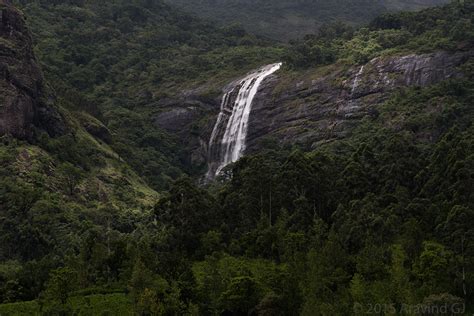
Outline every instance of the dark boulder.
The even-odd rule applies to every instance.
[[[63,119],[54,105],[55,97],[49,92],[33,52],[31,35],[27,28],[22,14],[11,5],[9,1],[0,0],[0,121],[0,135],[9,134],[16,137],[28,139],[32,137],[34,132],[34,127],[40,128],[48,132],[52,137],[63,134],[66,128]]]

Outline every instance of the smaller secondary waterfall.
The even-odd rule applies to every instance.
[[[366,66],[362,65],[359,71],[356,75],[352,86],[351,93],[351,97],[353,97],[356,90],[359,86],[364,69],[364,67]]]
[[[356,101],[356,94],[357,90],[360,85],[362,76],[364,71],[364,65],[362,65],[358,72],[355,76],[354,81],[353,81],[349,98],[346,109],[348,112],[345,117],[349,116],[359,108],[359,103],[357,99]]]
[[[282,63],[279,63],[266,66],[251,74],[246,77],[232,90],[225,94],[222,99],[221,110],[219,114],[210,139],[208,151],[209,151],[209,167],[207,179],[211,179],[218,175],[223,168],[229,164],[237,161],[242,155],[246,148],[246,140],[248,129],[248,124],[253,101],[262,82],[269,76],[281,68]]]

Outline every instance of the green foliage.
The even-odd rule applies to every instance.
[[[474,35],[474,30],[470,16],[474,9],[474,3],[470,0],[466,0],[462,5],[454,2],[444,7],[438,7],[416,12],[404,12],[396,14],[386,14],[376,18],[370,23],[368,28],[361,28],[354,33],[349,26],[345,26],[338,23],[325,25],[315,35],[307,36],[303,39],[292,43],[285,58],[286,63],[295,68],[311,67],[330,64],[339,59],[359,64],[367,63],[371,59],[385,54],[401,52],[429,52],[440,49],[449,50],[454,50],[460,45],[471,43]]]
[[[94,295],[75,297],[71,297],[69,301],[71,308],[70,312],[77,315],[86,316],[119,315],[131,315],[134,311],[133,305],[129,298],[124,294],[99,294]],[[6,304],[0,305],[0,312],[3,315],[15,316],[32,315],[42,315],[40,311],[40,306],[37,301],[33,301],[27,302]]]
[[[76,187],[80,182],[81,178],[81,170],[70,163],[67,162],[60,165],[57,170],[60,174],[60,177],[63,182],[62,184],[65,186],[67,194],[71,195],[72,196]]]
[[[448,2],[443,0],[431,0],[418,2],[399,0],[382,0],[377,2],[365,0],[300,0],[296,2],[291,0],[256,1],[246,0],[222,0],[218,1],[208,0],[167,0],[168,3],[177,5],[188,11],[203,17],[212,19],[224,24],[236,23],[245,27],[248,31],[280,40],[294,39],[313,32],[315,28],[321,27],[325,23],[336,20],[354,24],[363,24],[383,12],[397,10],[420,9],[432,5],[436,5]]]
[[[62,268],[51,271],[49,280],[46,285],[46,288],[41,299],[40,303],[47,314],[65,315],[72,313],[72,307],[68,303],[68,299],[77,286],[77,277],[76,272],[68,268]]]
[[[252,277],[236,277],[231,280],[227,290],[223,293],[221,297],[222,304],[226,310],[234,312],[232,313],[243,314],[248,313],[258,302],[258,291],[256,283]]]
[[[196,170],[191,166],[189,149],[174,136],[159,129],[152,118],[163,110],[158,101],[186,89],[193,89],[198,85],[234,78],[267,62],[274,62],[280,58],[283,49],[238,29],[232,28],[217,28],[210,23],[199,20],[159,1],[136,0],[132,2],[124,0],[110,2],[101,0],[64,2],[51,0],[35,1],[19,1],[34,36],[36,53],[43,65],[47,79],[54,87],[66,107],[73,111],[85,111],[97,117],[111,132],[111,146],[154,190],[168,189],[170,182],[180,177],[184,172],[195,173],[202,170]],[[61,150],[61,146],[74,143],[69,135],[45,144],[48,151],[69,156],[63,158],[82,167],[98,155],[89,150],[94,147],[82,141],[78,146],[66,151]]]
[[[0,307],[0,311],[2,314],[14,316],[31,315],[39,315],[39,307],[37,302],[36,301],[32,301],[30,302],[21,302],[17,303],[1,304]]]
[[[196,292],[201,303],[201,311],[213,314],[218,314],[224,311],[236,313],[245,313],[253,308],[258,304],[262,304],[262,308],[266,308],[271,309],[274,304],[277,304],[280,312],[289,311],[290,302],[286,302],[282,307],[280,300],[290,299],[288,295],[293,290],[285,287],[286,282],[290,282],[286,266],[279,266],[267,260],[254,260],[243,258],[231,257],[227,255],[222,256],[215,254],[215,255],[207,257],[205,261],[195,263],[192,268],[194,276],[196,280]]]
[[[379,116],[364,119],[349,138],[322,145],[311,152],[275,146],[230,165],[224,177],[210,188],[198,186],[192,178],[182,176],[187,167],[176,153],[180,143],[168,134],[153,127],[148,116],[154,112],[145,109],[167,89],[181,89],[180,79],[186,78],[184,85],[221,70],[222,65],[208,65],[221,56],[225,63],[223,77],[243,71],[242,60],[250,65],[279,55],[280,49],[273,49],[236,27],[219,30],[154,1],[67,1],[23,1],[25,11],[40,18],[31,20],[48,74],[62,90],[64,106],[74,109],[70,99],[79,96],[80,108],[100,117],[113,134],[110,147],[87,133],[71,118],[71,133],[54,139],[41,134],[34,145],[3,137],[0,146],[0,289],[0,314],[153,315],[243,314],[280,315],[364,315],[374,303],[386,307],[385,314],[396,312],[405,304],[429,306],[465,304],[472,310],[474,280],[473,201],[474,140],[472,63],[465,64],[466,79],[451,79],[431,87],[400,89],[378,108]],[[470,14],[470,1],[465,7],[451,6],[414,14],[388,15],[355,32],[339,23],[321,29],[319,36],[311,36],[296,45],[295,65],[330,63],[340,58],[363,62],[390,49],[427,49],[450,46],[464,36],[468,20],[452,26],[442,21]],[[137,187],[146,187],[116,155],[116,152],[156,188],[168,188],[152,209],[133,208]],[[152,92],[134,98],[141,87]],[[87,107],[88,99],[100,105]],[[103,186],[115,193],[106,195]]]
[[[424,289],[428,293],[438,293],[446,287],[450,281],[449,272],[451,264],[450,261],[453,256],[443,245],[433,242],[427,242],[429,241],[423,243],[423,249],[418,260],[417,261],[414,268],[416,275],[421,279]],[[438,282],[433,282],[435,280]]]
[[[162,198],[155,207],[155,212],[157,219],[165,225],[170,227],[172,230],[171,236],[173,244],[173,248],[193,252],[199,245],[199,235],[208,231],[219,222],[219,214],[215,211],[216,207],[214,199],[205,191],[195,185],[192,179],[188,178],[181,178],[174,183],[169,192],[169,195]]]

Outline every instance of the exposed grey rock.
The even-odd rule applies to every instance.
[[[395,89],[406,86],[418,86],[425,87],[447,79],[461,76],[458,67],[474,54],[473,50],[465,52],[448,53],[443,51],[430,54],[377,58],[362,66],[354,66],[346,71],[338,70],[317,79],[307,80],[299,80],[285,85],[282,89],[278,75],[273,76],[263,84],[254,102],[250,119],[250,123],[247,145],[248,151],[254,151],[258,149],[260,141],[266,137],[272,137],[284,143],[298,144],[313,147],[319,142],[346,137],[364,116],[377,116],[377,105],[386,100]]]
[[[19,138],[31,138],[34,126],[44,129],[52,136],[64,134],[66,128],[62,117],[53,105],[55,99],[48,91],[33,52],[31,36],[25,24],[22,14],[11,5],[9,1],[0,1],[1,8],[0,20],[0,135],[9,134]]]
[[[112,144],[112,135],[109,129],[101,122],[95,118],[87,115],[84,116],[86,117],[79,117],[79,121],[86,131],[93,136],[98,139],[108,144]]]
[[[290,80],[282,73],[276,73],[270,76],[262,83],[253,103],[247,138],[247,152],[255,152],[260,148],[262,140],[268,137],[273,138],[284,144],[298,144],[312,149],[319,144],[348,136],[364,117],[376,117],[378,113],[377,106],[387,99],[394,90],[408,86],[428,86],[447,79],[462,76],[458,67],[474,54],[472,50],[454,53],[440,52],[429,54],[385,57],[377,58],[362,66],[340,67],[323,76],[307,73],[303,77]],[[160,110],[153,118],[156,126],[176,135],[183,141],[183,148],[189,148],[189,162],[196,166],[205,167],[209,161],[208,143],[220,109],[222,95],[214,99],[202,99],[199,90],[184,92],[175,99],[162,99],[154,105]],[[222,88],[222,94],[227,93],[241,83],[241,77]]]
[[[198,107],[181,107],[168,110],[157,115],[155,119],[155,124],[160,127],[168,131],[173,132],[177,132],[181,130],[189,124],[195,119],[198,114]]]
[[[214,109],[218,107],[218,99],[213,99],[203,98],[198,91],[184,91],[181,95],[176,98],[168,98],[162,99],[153,105],[157,108],[157,112],[152,118],[154,125],[159,128],[179,137],[183,145],[183,149],[189,149],[188,155],[189,163],[198,167],[204,167],[207,160],[207,151],[206,138],[208,126],[204,121],[214,113]]]

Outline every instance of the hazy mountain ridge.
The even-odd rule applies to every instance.
[[[429,6],[447,4],[450,0],[420,0],[416,1],[398,0],[301,0],[297,1],[287,0],[278,0],[274,1],[264,0],[255,1],[241,0],[165,0],[169,3],[178,6],[189,12],[205,18],[209,18],[217,21],[224,25],[235,23],[241,25],[250,32],[281,40],[288,40],[302,37],[307,34],[314,33],[324,23],[340,21],[353,25],[360,25],[366,23],[381,13],[391,11],[423,9]]]

